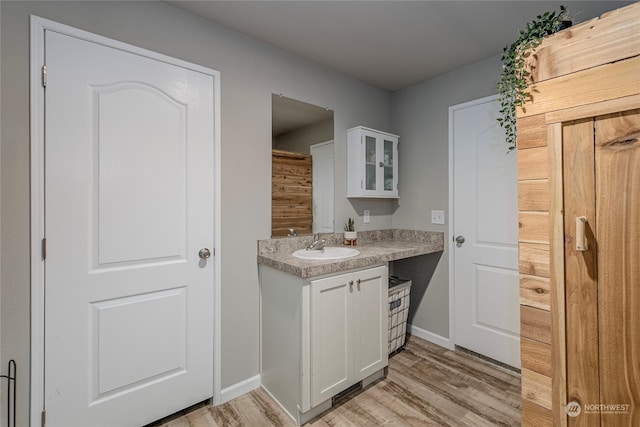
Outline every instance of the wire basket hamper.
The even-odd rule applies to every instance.
[[[388,298],[389,303],[388,326],[388,353],[391,354],[403,348],[406,342],[407,322],[409,309],[411,281],[392,277],[390,280]]]

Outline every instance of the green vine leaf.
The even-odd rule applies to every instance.
[[[531,94],[527,91],[528,85],[528,79],[531,75],[526,68],[526,60],[532,54],[531,50],[539,46],[543,38],[560,30],[562,22],[567,20],[567,9],[563,4],[558,12],[546,12],[527,24],[525,29],[519,30],[517,40],[504,48],[501,58],[503,65],[500,80],[497,84],[497,88],[500,95],[502,117],[497,119],[500,124],[505,130],[507,146],[509,150],[515,149],[517,144],[516,107],[522,107],[526,102],[531,100]]]

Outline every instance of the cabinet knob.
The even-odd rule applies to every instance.
[[[353,284],[354,284],[353,280],[351,280],[348,282],[350,290],[351,292],[353,289]]]

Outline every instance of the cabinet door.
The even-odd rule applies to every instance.
[[[388,345],[387,341],[388,335],[388,289],[387,266],[382,266],[354,273],[353,300],[353,369],[355,377],[353,383],[363,379],[386,366],[388,361]]]
[[[380,189],[379,184],[379,173],[378,169],[379,157],[378,139],[374,133],[365,132],[363,136],[364,164],[364,191],[373,194],[377,193]]]
[[[351,337],[353,320],[351,306],[351,293],[354,287],[349,285],[351,274],[347,274],[311,281],[311,392],[311,402],[312,408],[353,384]]]
[[[640,109],[565,123],[562,134],[564,171],[563,178],[564,192],[565,272],[567,383],[567,402],[575,401],[583,405],[580,414],[568,418],[568,426],[640,426],[640,372],[638,368],[640,349],[640,269],[638,261],[640,250],[640,184]],[[576,244],[582,234],[586,246]],[[575,219],[580,217],[586,218],[586,224]]]
[[[379,165],[383,166],[378,168],[380,177],[379,175],[381,193],[388,197],[397,196],[397,182],[398,178],[397,157],[397,146],[398,144],[396,139],[384,136],[381,135],[379,143],[380,147],[379,151],[380,155]]]
[[[369,131],[363,131],[364,173],[363,181],[364,185],[363,191],[365,195],[376,197],[397,197],[397,178],[398,174],[397,163],[397,139],[388,135],[381,134]]]

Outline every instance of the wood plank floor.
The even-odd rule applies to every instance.
[[[415,337],[408,337],[406,349],[390,358],[387,377],[345,398],[319,417],[305,425],[310,427],[375,426],[519,426],[521,417],[520,374],[493,364],[462,351],[451,351]],[[219,406],[203,406],[153,425],[158,427],[275,426],[295,426],[263,389],[258,389]]]

